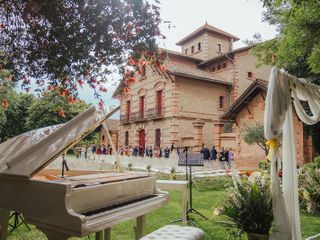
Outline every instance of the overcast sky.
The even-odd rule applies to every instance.
[[[235,49],[244,45],[242,41],[246,39],[252,39],[252,36],[256,33],[260,33],[263,40],[272,39],[276,34],[275,27],[271,26],[264,22],[262,22],[262,14],[263,10],[261,0],[160,0],[161,4],[161,16],[163,20],[170,21],[175,27],[168,29],[167,25],[163,24],[161,27],[162,33],[166,36],[165,40],[160,41],[159,46],[173,50],[180,51],[180,48],[174,44],[206,22],[209,24],[221,29],[240,38],[241,39],[234,44]],[[104,95],[104,100],[107,106],[119,104],[116,100],[112,100],[111,96],[116,86],[115,82],[120,78],[116,75],[110,76],[110,81],[113,85],[108,87],[109,89],[108,93]],[[96,102],[90,89],[86,89],[81,92],[81,97],[89,102],[96,103]]]

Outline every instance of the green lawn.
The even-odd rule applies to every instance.
[[[215,180],[198,182],[198,189],[194,189],[193,194],[194,198],[194,208],[209,218],[208,220],[202,220],[195,216],[195,222],[199,224],[200,228],[205,231],[207,240],[215,240],[228,239],[228,230],[224,225],[219,222],[228,220],[222,216],[214,216],[212,209],[220,206],[226,193],[225,188],[225,178],[213,179]],[[167,206],[147,215],[147,232],[148,233],[168,224],[173,220],[179,218],[181,213],[181,209],[182,197],[180,192],[170,192],[170,202]],[[303,212],[301,213],[302,233],[304,238],[308,236],[320,233],[320,215],[308,215]],[[112,229],[112,240],[129,240],[134,239],[133,221],[129,221],[118,225]],[[32,226],[32,231],[28,232],[24,225],[9,235],[9,240],[29,240],[34,239],[38,240],[46,239],[43,234]],[[247,238],[243,235],[242,240]],[[70,238],[74,240],[80,238]],[[94,239],[93,235],[89,238]],[[81,239],[90,239],[86,237]]]

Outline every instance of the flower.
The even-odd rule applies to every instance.
[[[66,89],[64,89],[60,91],[59,94],[60,96],[64,96],[69,95],[69,91]]]
[[[54,91],[55,89],[55,87],[51,85],[49,85],[48,88],[49,91]]]
[[[129,88],[127,87],[126,86],[123,90],[124,94],[128,94],[129,92]]]
[[[160,71],[164,72],[168,71],[167,70],[166,66],[162,65],[160,67]]]
[[[63,108],[58,111],[58,116],[64,118],[66,117],[65,113],[63,109]]]
[[[68,96],[67,99],[68,103],[72,104],[73,102],[74,104],[75,100],[72,96]]]
[[[78,83],[82,88],[82,86],[84,83],[84,81],[80,79],[76,81],[78,82]]]
[[[134,64],[135,66],[135,60],[132,58],[130,58],[129,61],[129,65],[133,66]]]
[[[9,104],[10,103],[6,100],[3,100],[2,103],[2,107],[4,108],[8,108]]]

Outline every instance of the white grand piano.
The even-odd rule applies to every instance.
[[[48,164],[60,156],[69,148],[100,125],[104,120],[114,113],[117,109],[105,115],[99,113],[93,106],[65,124],[39,129],[18,136],[0,144],[0,215],[0,240],[6,239],[6,232],[10,210],[22,213],[28,223],[35,225],[38,229],[45,233],[49,240],[63,240],[72,236],[82,237],[92,233],[96,233],[96,239],[109,239],[110,227],[132,218],[137,218],[137,225],[136,238],[138,239],[143,236],[143,228],[146,214],[167,204],[168,200],[168,194],[157,189],[156,178],[148,173],[105,171],[85,171],[73,170],[66,172],[66,177],[62,178],[60,169],[44,169]]]

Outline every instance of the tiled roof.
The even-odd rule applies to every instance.
[[[232,83],[221,80],[220,80],[215,77],[209,72],[195,68],[188,66],[183,64],[170,62],[169,61],[163,64],[167,67],[167,72],[170,74],[176,75],[203,80],[231,86],[233,84]]]
[[[268,81],[260,79],[256,79],[241,95],[231,106],[220,118],[220,120],[225,120],[223,121],[230,120],[235,120],[235,119],[238,114],[248,102],[249,102],[261,91],[265,91],[266,93],[268,86]]]
[[[107,119],[106,122],[107,127],[110,132],[117,132],[119,129],[119,120],[109,119]]]
[[[176,43],[176,45],[180,45],[179,46],[186,42],[190,39],[204,31],[209,31],[214,33],[218,33],[219,34],[230,38],[234,40],[235,41],[239,40],[239,38],[233,35],[215,27],[206,23],[207,24],[205,24],[194,31],[190,34],[183,38],[183,39]]]
[[[184,58],[189,59],[187,60],[192,60],[198,62],[200,62],[204,60],[195,57],[183,54],[179,52],[167,49],[159,48],[161,49],[165,52],[170,55],[170,54]]]
[[[251,46],[246,46],[244,47],[240,47],[242,48],[235,49],[231,51],[223,53],[220,54],[222,55],[217,56],[207,60],[203,61],[197,65],[200,67],[203,66],[209,63],[211,63],[218,60],[225,58],[227,58],[226,55],[230,55],[249,49],[253,47]]]

